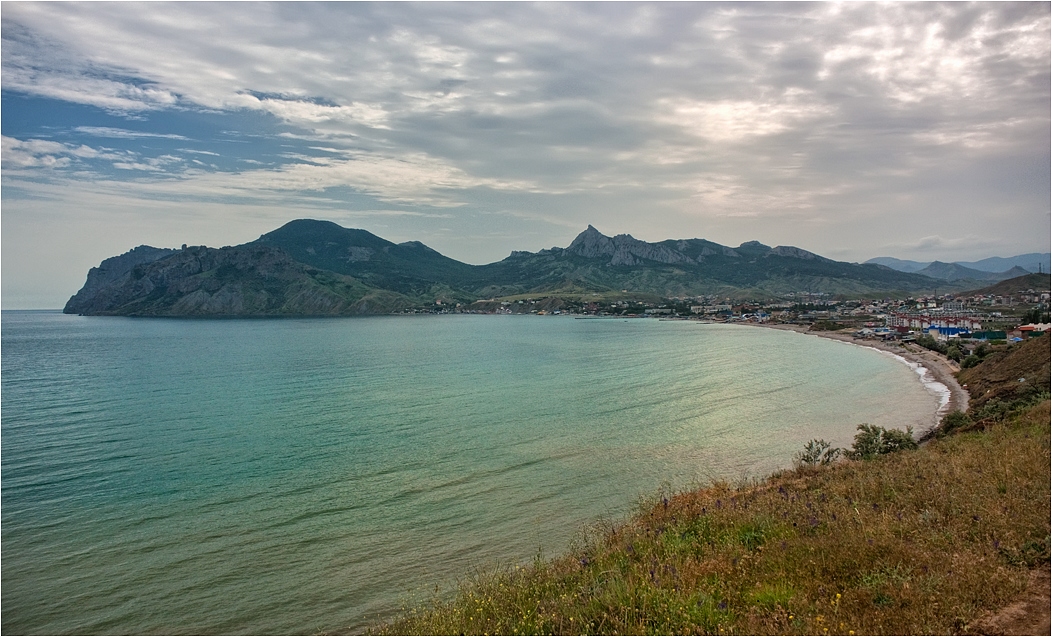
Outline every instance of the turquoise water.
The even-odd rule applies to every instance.
[[[857,422],[926,428],[938,403],[907,366],[869,350],[803,335],[756,328],[649,320],[590,320],[529,316],[439,316],[296,320],[182,320],[74,317],[52,312],[2,313],[2,631],[6,633],[304,633],[356,631],[397,609],[403,599],[450,586],[479,566],[519,562],[565,550],[583,526],[599,517],[629,514],[639,496],[710,480],[758,475],[786,465],[807,440],[818,436],[849,447]]]

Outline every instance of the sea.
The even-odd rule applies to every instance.
[[[359,632],[409,606],[442,596],[479,572],[553,557],[573,547],[590,525],[622,519],[661,494],[724,479],[737,484],[792,465],[793,455],[815,437],[849,448],[858,423],[928,429],[943,397],[903,361],[859,346],[775,329],[655,319],[586,319],[563,316],[386,316],[362,318],[215,320],[68,316],[54,311],[3,311],[0,322],[0,501],[2,633],[7,634],[300,634]]]

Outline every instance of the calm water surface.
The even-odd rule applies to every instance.
[[[445,316],[302,320],[181,320],[74,317],[52,312],[2,313],[2,632],[9,633],[307,633],[356,631],[397,609],[404,599],[446,587],[478,566],[519,562],[565,550],[581,528],[601,516],[625,516],[639,496],[710,480],[758,475],[786,465],[807,440],[818,436],[849,447],[857,422],[926,428],[939,401],[905,365],[869,350],[803,335],[755,328],[650,320],[596,320],[527,316]]]

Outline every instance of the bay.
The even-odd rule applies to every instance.
[[[587,523],[627,515],[640,497],[711,481],[761,475],[790,464],[793,454],[814,437],[849,447],[857,423],[928,428],[938,403],[909,368],[887,356],[846,344],[776,330],[655,320],[592,320],[531,316],[410,316],[343,319],[185,320],[66,316],[56,312],[2,313],[2,452],[0,460],[2,499],[2,630],[6,633],[219,633],[296,634],[359,631],[409,600],[444,590],[477,567],[518,563],[565,550]]]

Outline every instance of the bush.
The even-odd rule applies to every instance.
[[[947,354],[948,348],[946,344],[938,341],[930,335],[923,334],[915,338],[915,343],[920,346],[935,352],[945,355]]]
[[[830,443],[824,440],[818,439],[812,439],[804,448],[804,450],[796,455],[795,460],[798,465],[805,466],[827,465],[836,461],[840,456],[842,450],[838,448],[832,448]]]
[[[940,433],[947,434],[972,424],[972,419],[965,413],[959,410],[955,410],[944,417],[941,422],[939,427]]]
[[[879,455],[883,455],[909,449],[915,449],[919,446],[913,438],[912,426],[905,431],[893,429],[889,430],[879,426],[867,424],[860,424],[854,440],[853,449],[847,454],[853,459],[870,459]]]
[[[812,331],[837,331],[845,328],[844,325],[831,320],[819,320],[812,324],[809,329]]]

